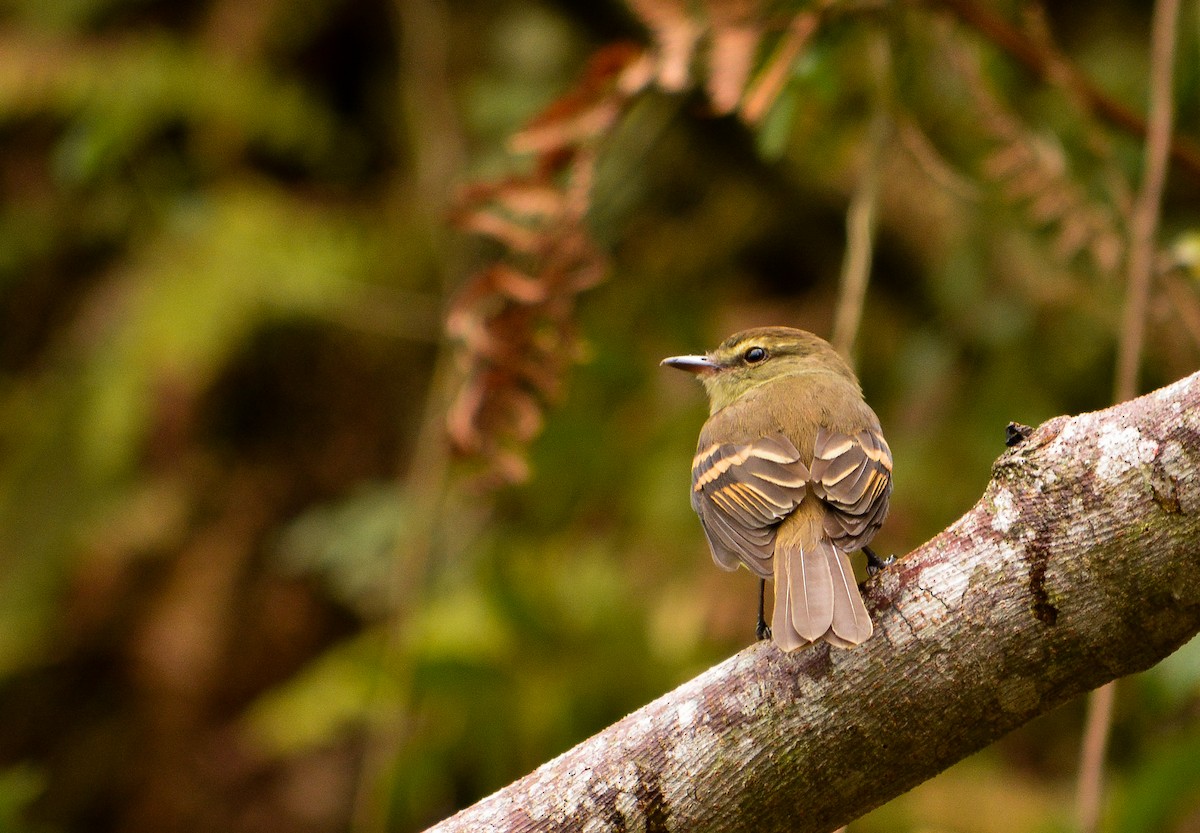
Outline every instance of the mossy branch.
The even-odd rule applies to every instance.
[[[868,583],[866,596],[878,631],[870,642],[846,652],[822,644],[786,656],[767,641],[754,645],[627,717],[508,787],[431,829],[440,833],[519,831],[830,831],[911,788],[1030,720],[1105,682],[1153,666],[1200,630],[1200,373],[1158,391],[1098,413],[1052,419],[998,459],[983,498],[957,522]]]

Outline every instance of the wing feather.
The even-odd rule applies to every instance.
[[[825,533],[844,551],[856,549],[870,539],[884,520],[891,491],[892,458],[890,450],[878,428],[868,428],[849,435],[823,427],[818,431],[810,473],[813,491],[834,511],[826,513],[824,524]]]
[[[773,434],[748,443],[712,444],[701,448],[694,459],[692,473],[692,505],[701,518],[716,562],[723,567],[732,568],[740,561],[759,575],[770,576],[776,526],[802,501],[806,493],[809,471],[792,442],[782,434]]]

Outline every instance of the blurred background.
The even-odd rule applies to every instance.
[[[688,469],[706,406],[694,380],[658,368],[662,356],[702,351],[742,326],[791,323],[827,336],[833,331],[851,203],[874,222],[872,269],[853,354],[895,454],[896,492],[877,550],[903,554],[952,522],[980,496],[1010,420],[1030,423],[1111,403],[1129,213],[1141,171],[1151,5],[1140,0],[763,3],[582,2],[567,0],[3,0],[0,4],[0,831],[416,831],[472,803],[746,645],[753,637],[756,581],[715,568],[687,499]],[[1083,707],[1073,702],[850,826],[852,831],[1069,831]],[[1200,643],[1119,688],[1103,828],[1109,830],[1200,831]],[[1200,367],[1200,156],[1200,15],[1185,2],[1175,79],[1176,131],[1192,143],[1174,158],[1164,199],[1159,273],[1150,295],[1141,389],[1160,386]]]

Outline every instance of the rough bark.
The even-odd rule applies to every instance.
[[[998,459],[983,498],[956,523],[869,582],[865,591],[878,633],[863,646],[846,652],[820,644],[786,656],[768,642],[756,644],[655,701],[490,797],[432,828],[440,833],[498,831],[830,831],[900,794],[1031,719],[1098,685],[1154,665],[1200,630],[1200,373],[1163,389],[1101,412],[1051,420]]]

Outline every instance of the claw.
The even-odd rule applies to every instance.
[[[863,551],[867,557],[867,571],[869,576],[873,576],[894,563],[896,559],[894,555],[890,555],[885,559],[881,559],[869,546],[863,546]]]

